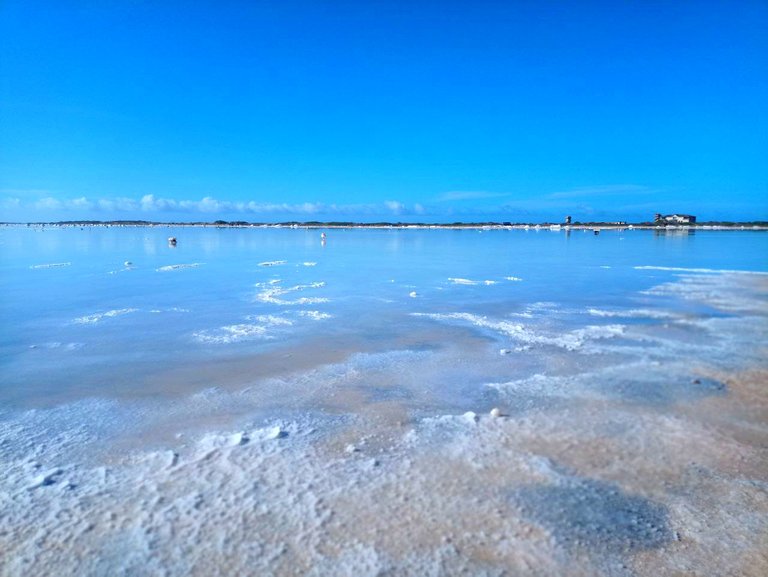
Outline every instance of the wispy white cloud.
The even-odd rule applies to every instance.
[[[184,212],[217,213],[227,212],[250,213],[292,212],[301,213],[317,212],[318,205],[311,203],[292,205],[285,203],[259,203],[254,201],[242,202],[224,201],[208,196],[198,200],[180,200],[157,197],[152,194],[146,194],[138,202],[138,207],[145,212]],[[133,210],[133,206],[129,204],[124,207],[115,205],[112,209],[119,209]]]
[[[94,203],[84,197],[73,199],[70,201],[70,205],[74,208],[79,209],[89,210],[94,207]]]
[[[15,209],[21,207],[21,199],[14,197],[8,197],[0,200],[0,208],[7,209]]]
[[[96,206],[99,210],[108,212],[111,211],[134,211],[139,210],[139,205],[136,200],[128,198],[119,197],[114,199],[100,199],[96,201]]]
[[[45,197],[35,202],[34,205],[35,208],[41,210],[59,210],[64,207],[64,203],[61,201],[52,197]]]
[[[0,207],[11,209],[28,209],[44,212],[77,212],[153,214],[162,213],[241,214],[268,215],[277,214],[310,216],[315,214],[338,215],[382,215],[387,214],[400,215],[423,214],[425,210],[424,206],[419,204],[410,205],[396,200],[390,200],[380,203],[356,204],[330,204],[313,202],[293,203],[274,203],[251,201],[236,201],[220,200],[210,196],[206,196],[199,200],[162,198],[152,194],[146,194],[137,199],[124,197],[93,199],[82,197],[71,199],[61,199],[48,196],[32,201],[25,201],[16,197],[8,197],[0,200]]]
[[[27,201],[14,197],[9,197],[2,200],[2,207],[12,209],[30,208],[41,211],[50,211],[73,210],[88,211],[93,210],[99,207],[99,201],[92,201],[85,197],[81,197],[72,199],[61,199],[50,196],[46,196],[33,201],[28,199]]]
[[[404,204],[398,201],[385,201],[384,206],[394,214],[402,214],[406,208]]]

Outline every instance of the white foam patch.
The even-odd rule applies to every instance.
[[[301,316],[309,318],[313,320],[323,320],[327,319],[332,318],[332,315],[330,314],[314,310],[302,310],[297,312]]]
[[[200,342],[215,344],[228,344],[242,341],[274,338],[273,329],[278,330],[293,326],[295,323],[293,319],[275,315],[250,315],[245,317],[251,323],[243,323],[224,326],[217,329],[200,331],[193,333],[193,337]]]
[[[534,313],[530,311],[525,311],[523,312],[517,312],[509,313],[509,317],[510,316],[518,318],[523,318],[530,319],[535,317]]]
[[[678,319],[681,315],[662,310],[646,309],[605,310],[607,309],[588,308],[587,313],[593,316],[605,318],[611,318],[615,317],[622,318],[638,318],[661,319]]]
[[[256,300],[267,303],[281,305],[299,305],[316,304],[329,302],[329,299],[322,297],[302,297],[291,300],[283,298],[286,295],[311,289],[321,288],[325,286],[326,282],[316,282],[303,285],[297,285],[290,287],[284,287],[272,286],[265,288],[256,295]],[[259,288],[263,287],[262,284]]]
[[[612,324],[608,325],[590,325],[586,327],[572,331],[569,334],[576,336],[581,342],[582,345],[587,340],[610,339],[625,335],[626,330],[626,326],[621,324]]]
[[[308,267],[312,267],[317,265],[317,263],[315,262],[302,262],[303,266]]]
[[[310,305],[317,304],[321,304],[325,303],[330,302],[330,299],[322,297],[302,297],[294,301],[285,302],[285,304]]]
[[[529,305],[530,310],[542,310],[549,311],[554,310],[560,308],[560,305],[558,303],[551,301],[538,301]]]
[[[107,319],[122,316],[139,311],[137,308],[126,308],[122,309],[115,309],[101,313],[97,313],[76,318],[72,321],[77,324],[95,324]]]
[[[610,366],[569,375],[551,375],[538,373],[519,379],[502,382],[486,383],[486,387],[497,390],[507,395],[511,399],[516,399],[528,397],[551,397],[564,398],[572,400],[576,398],[596,398],[605,397],[605,393],[590,385],[597,383],[613,382],[626,378],[634,373],[646,377],[650,376],[653,370],[655,376],[659,376],[659,367],[651,368],[646,361],[625,364],[618,367]],[[668,376],[680,370],[680,367],[670,363],[664,372]]]
[[[196,268],[202,265],[204,263],[186,263],[184,264],[175,264],[163,266],[156,269],[157,272],[168,272],[185,269],[192,268]]]
[[[515,282],[520,282],[524,279],[518,277],[512,276],[509,276],[505,277],[505,280]]]
[[[60,263],[56,263],[42,264],[34,265],[30,266],[30,269],[43,269],[60,268],[64,267],[71,266],[71,262],[62,262]]]
[[[258,263],[258,266],[265,267],[270,267],[283,265],[287,264],[287,260],[277,260],[275,261],[267,261]]]
[[[273,315],[251,315],[246,317],[246,319],[251,321],[255,321],[265,326],[291,326],[295,323],[293,321],[284,317]]]
[[[228,344],[248,340],[272,338],[268,334],[268,329],[264,325],[258,324],[234,324],[211,330],[200,331],[193,333],[193,337],[198,341],[203,343],[218,344]]]
[[[513,394],[531,394],[539,396],[573,396],[573,390],[574,377],[555,376],[540,374],[537,373],[522,379],[518,379],[501,383],[487,383],[486,386],[497,390]]]
[[[753,313],[768,314],[768,299],[764,298],[765,290],[762,286],[749,281],[755,275],[727,274],[697,274],[683,275],[675,281],[661,284],[640,292],[646,295],[655,296],[673,297],[703,303],[716,308],[733,313]]]
[[[533,318],[537,316],[549,317],[556,314],[563,314],[569,311],[562,309],[558,303],[546,301],[542,301],[540,302],[535,302],[527,305],[522,312],[516,312],[508,313],[508,316],[512,317],[527,318]]]
[[[675,326],[703,331],[705,334],[704,341],[689,343],[654,332],[645,336],[646,339],[659,345],[655,352],[657,356],[665,355],[679,358],[685,355],[694,356],[699,359],[705,359],[710,363],[718,362],[728,366],[737,366],[756,363],[764,366],[765,356],[764,350],[754,348],[756,344],[768,342],[768,325],[765,314],[751,316],[687,318],[675,321]]]
[[[253,285],[257,288],[265,288],[274,287],[282,283],[282,279],[270,279],[269,281],[256,283]]]
[[[412,315],[429,318],[440,321],[461,321],[502,334],[522,343],[530,345],[551,345],[573,351],[581,349],[589,341],[599,339],[608,339],[623,335],[625,331],[625,326],[617,324],[607,325],[593,325],[556,335],[548,335],[538,332],[523,324],[502,320],[496,320],[483,316],[470,313],[412,313]]]
[[[635,270],[653,270],[677,272],[689,273],[712,274],[734,274],[757,275],[768,275],[768,272],[760,271],[739,270],[727,269],[693,268],[656,266],[655,266],[635,266]]]
[[[462,278],[450,277],[447,279],[454,284],[458,285],[462,285],[471,286],[483,284],[488,286],[498,284],[498,281],[492,280],[474,280]]]
[[[191,312],[190,309],[183,308],[179,307],[172,307],[164,309],[153,309],[149,311],[152,313],[157,314],[169,312],[183,313],[187,313]]]

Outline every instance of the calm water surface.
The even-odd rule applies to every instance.
[[[610,319],[579,315],[591,307],[664,306],[663,299],[649,299],[640,293],[681,273],[645,267],[768,270],[768,235],[760,232],[708,232],[660,234],[652,231],[605,231],[598,237],[589,232],[438,230],[332,230],[324,246],[317,230],[292,229],[48,228],[3,228],[0,232],[3,331],[0,346],[4,366],[0,401],[30,406],[86,395],[162,393],[162,383],[148,384],[147,377],[172,368],[224,358],[281,352],[298,356],[338,348],[344,356],[360,350],[399,348],[398,341],[429,329],[417,314],[468,313],[504,319],[538,305],[536,318],[517,317],[528,325],[551,324],[562,332],[586,322],[610,324]],[[705,312],[700,302],[675,302],[679,311]],[[166,242],[170,235],[180,239],[174,248]],[[442,347],[437,334],[434,342],[421,344]]]

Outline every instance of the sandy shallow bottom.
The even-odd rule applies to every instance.
[[[464,314],[434,315],[423,323],[450,321],[450,344],[429,349],[412,339],[399,351],[361,353],[312,368],[300,366],[295,374],[271,377],[259,386],[238,387],[235,368],[221,380],[223,387],[169,398],[159,404],[123,398],[90,398],[46,409],[0,412],[0,575],[384,575],[701,576],[768,575],[768,371],[765,366],[765,281],[701,278],[657,288],[665,295],[682,286],[733,314],[613,328],[573,330],[557,341],[548,333],[526,333],[508,324]],[[457,375],[483,384],[474,396],[460,389],[444,395],[439,384]],[[733,284],[759,291],[760,299],[722,299]],[[495,332],[520,349],[500,352],[492,336],[472,333],[477,327]],[[546,347],[547,375],[536,372],[535,347]],[[157,377],[184,382],[190,370]],[[504,369],[518,357],[525,370]],[[493,405],[501,408],[501,417],[488,414]]]

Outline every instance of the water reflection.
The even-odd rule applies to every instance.
[[[684,238],[689,236],[693,236],[696,232],[696,230],[691,228],[674,228],[670,229],[664,228],[657,228],[653,230],[655,238],[678,238],[676,239]]]

